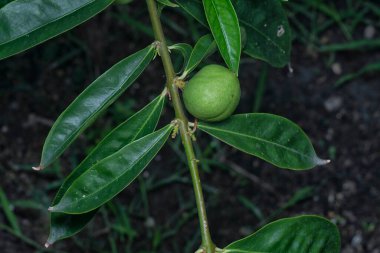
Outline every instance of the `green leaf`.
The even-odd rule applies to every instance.
[[[78,25],[84,22],[95,15],[100,12],[113,2],[113,0],[78,0],[74,1],[70,0],[15,0],[0,9],[0,59],[3,59],[23,51],[41,43]]]
[[[165,6],[172,7],[178,7],[178,5],[169,0],[157,0],[159,3]]]
[[[163,107],[165,99],[165,94],[162,94],[138,112],[117,127],[106,136],[91,152],[72,172],[66,179],[58,191],[52,205],[56,205],[62,198],[65,193],[75,180],[99,161],[116,152],[126,145],[144,136],[153,132],[159,120]],[[84,228],[85,225],[90,221],[97,211],[97,209],[95,210],[84,214],[76,215],[72,215],[60,213],[51,213],[51,219],[50,234],[46,245],[52,245],[55,241],[69,237],[75,234]]]
[[[247,153],[258,157],[278,167],[287,169],[302,170],[309,169],[318,165],[323,165],[330,161],[322,160],[317,156],[309,139],[300,127],[287,119],[276,115],[259,113],[234,115],[225,121],[214,123],[199,122],[199,128],[226,143],[238,149]]]
[[[221,54],[223,58],[230,70],[238,74],[241,50],[241,38],[239,22],[233,6],[229,0],[203,0],[203,3],[207,20],[214,38]]]
[[[291,44],[291,34],[289,24],[287,18],[280,1],[276,0],[268,0],[264,1],[260,0],[232,0],[241,25],[246,29],[246,42],[244,52],[250,56],[267,62],[274,67],[282,67],[288,63],[290,58]]]
[[[176,3],[184,10],[193,17],[200,23],[206,27],[208,28],[208,25],[206,17],[203,10],[203,6],[201,1],[195,0],[175,0]]]
[[[13,212],[11,204],[10,204],[6,195],[1,186],[0,187],[0,211],[1,209],[7,219],[12,229],[16,234],[21,235],[22,233],[18,223],[17,217]]]
[[[289,24],[286,15],[281,5],[281,1],[275,0],[259,1],[261,0],[232,0],[237,15],[241,26],[246,30],[246,39],[245,46],[243,49],[244,53],[254,58],[262,60],[275,67],[281,67],[285,65],[289,62],[291,50],[291,34]],[[199,22],[208,28],[207,24],[205,22],[205,16],[202,10],[202,2],[195,0],[176,0],[180,7],[195,18]]]
[[[59,157],[81,132],[89,126],[97,117],[102,112],[120,96],[137,78],[148,65],[156,54],[153,45],[148,47],[126,58],[115,65],[97,79],[82,92],[66,109],[59,117],[54,124],[48,135],[43,148],[41,161],[38,169],[42,169],[46,167]]]
[[[321,217],[308,215],[290,218],[281,219],[265,226],[252,235],[232,243],[225,248],[222,252],[227,253],[340,253],[340,236],[336,226],[329,221]]]
[[[216,51],[217,47],[213,37],[209,34],[202,36],[197,42],[189,57],[189,59],[180,78],[181,79],[183,79],[197,67],[202,61],[204,59]]]
[[[173,128],[172,124],[167,126],[159,130],[133,142],[127,145],[112,155],[107,157],[93,166],[77,178],[71,185],[57,204],[48,209],[53,212],[61,212],[71,214],[79,214],[91,211],[99,207],[111,199],[131,183],[143,170],[155,156],[164,144]]]
[[[380,61],[378,62],[369,63],[356,72],[346,74],[341,77],[335,82],[334,86],[337,87],[341,86],[346,83],[363,75],[371,73],[379,73],[380,71]]]
[[[184,43],[177,43],[179,44],[175,44],[169,47],[170,50],[174,50],[180,52],[183,58],[183,66],[186,66],[188,62],[190,55],[192,51],[192,49],[191,45]]]

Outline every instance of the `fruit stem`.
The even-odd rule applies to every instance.
[[[167,80],[166,85],[171,97],[176,117],[179,127],[182,143],[184,147],[192,180],[194,191],[200,225],[202,241],[202,247],[205,253],[215,253],[215,246],[211,238],[208,223],[204,199],[198,169],[198,161],[195,156],[192,140],[188,130],[188,120],[184,112],[183,106],[179,95],[178,88],[175,84],[175,80],[176,76],[175,73],[166,42],[162,27],[159,17],[155,0],[146,0],[152,25],[155,37],[158,42],[158,51],[163,63],[165,73]]]

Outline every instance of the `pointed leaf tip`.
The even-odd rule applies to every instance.
[[[43,169],[43,167],[42,166],[38,166],[36,167],[32,167],[33,170],[38,171],[44,170]]]
[[[53,212],[55,208],[53,207],[49,207],[48,210],[49,212]]]
[[[51,206],[55,206],[60,200],[67,190],[77,178],[88,170],[96,163],[113,154],[125,146],[136,140],[153,132],[159,120],[166,98],[165,98],[167,90],[166,87],[162,94],[155,99],[138,112],[110,132],[72,172],[66,179],[59,190]],[[82,230],[92,219],[97,212],[97,209],[93,211],[78,215],[74,215],[52,212],[50,216],[50,233],[46,243],[52,245],[59,240],[70,237]]]
[[[318,157],[316,157],[314,162],[315,162],[316,165],[320,166],[329,164],[331,161],[330,159],[322,159]]]
[[[328,160],[322,160],[317,156],[310,140],[299,126],[287,119],[280,116],[263,113],[251,113],[247,114],[242,114],[234,115],[222,122],[211,123],[199,122],[198,128],[208,133],[226,143],[242,151],[260,158],[280,168],[296,170],[304,170],[313,168],[318,165],[324,165],[328,163]]]
[[[44,245],[45,248],[48,248],[52,245],[50,243],[46,242]]]
[[[173,128],[173,125],[168,125],[156,131],[128,144],[116,152],[100,161],[91,167],[77,178],[76,178],[57,204],[49,208],[52,212],[59,212],[69,214],[82,214],[94,210],[107,202],[131,183],[153,159],[165,143]]]
[[[154,52],[153,47],[149,46],[125,58],[113,66],[93,82],[72,102],[58,118],[55,122],[46,138],[42,151],[40,166],[46,167],[52,164],[71,144],[94,120],[100,116],[102,112],[112,104],[125,90],[129,88],[151,62]]]

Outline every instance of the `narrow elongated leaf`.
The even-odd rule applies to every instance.
[[[291,34],[289,24],[287,18],[280,1],[276,0],[268,0],[264,1],[260,0],[232,0],[241,25],[246,29],[246,42],[244,52],[253,57],[267,62],[275,67],[282,67],[288,63],[290,58],[291,44]]]
[[[15,0],[0,9],[0,60],[30,48],[47,40],[76,26],[84,22],[104,9],[114,1],[112,0],[58,0]]]
[[[178,5],[169,0],[158,0],[159,3],[165,6],[172,7],[178,7]]]
[[[137,78],[148,65],[151,61],[155,53],[153,46],[148,47],[126,58],[115,65],[97,79],[80,94],[67,108],[59,117],[54,124],[48,135],[44,145],[39,169],[44,168],[49,165],[61,155],[64,151],[82,131],[90,125],[97,117],[101,113],[121,95]]]
[[[181,54],[183,58],[183,66],[186,66],[188,62],[190,55],[192,51],[192,49],[191,45],[184,43],[180,43],[170,46],[169,49],[172,50],[179,51]]]
[[[261,113],[246,114],[234,115],[225,121],[214,123],[209,123],[199,122],[199,128],[226,143],[249,154],[256,156],[269,162],[280,168],[299,170],[309,169],[317,165],[322,165],[328,163],[328,161],[322,160],[317,156],[309,139],[300,127],[287,119],[276,115]]]
[[[265,226],[252,235],[232,243],[225,248],[222,252],[227,253],[340,253],[340,236],[336,226],[327,220],[321,217],[308,215],[282,219],[271,223]]]
[[[201,1],[197,0],[175,0],[176,3],[184,10],[189,14],[194,17],[197,21],[203,25],[208,28],[208,25],[206,17],[203,10],[203,6]]]
[[[9,223],[14,232],[20,235],[22,234],[16,215],[13,213],[12,206],[9,202],[7,197],[1,186],[0,187],[0,210],[3,212]]]
[[[206,35],[202,36],[197,42],[189,57],[189,59],[182,74],[180,78],[184,78],[190,73],[200,64],[202,60],[211,54],[215,52],[217,48],[213,37],[209,34]]]
[[[259,1],[261,0],[232,0],[240,24],[246,31],[246,40],[244,50],[243,48],[244,53],[254,58],[262,60],[267,62],[274,67],[281,67],[285,65],[289,62],[291,50],[291,34],[289,24],[285,13],[281,5],[281,1],[275,0]],[[201,1],[195,0],[176,0],[182,9],[194,17],[199,22],[208,28],[208,26],[205,22],[206,17],[202,11],[202,5]]]
[[[112,155],[97,163],[77,178],[71,185],[57,204],[48,209],[53,212],[60,212],[72,214],[79,214],[91,211],[99,207],[111,199],[131,183],[143,170],[156,155],[166,141],[173,127],[172,125],[169,125],[157,131],[127,145]]]
[[[338,87],[346,83],[363,75],[373,73],[379,73],[380,71],[380,61],[376,62],[369,63],[360,69],[356,72],[346,74],[341,77],[335,82],[334,86],[337,87]]]
[[[241,38],[239,22],[233,6],[229,0],[203,0],[203,3],[207,20],[212,33],[221,54],[228,67],[234,72],[238,74],[239,65],[240,61],[241,47]]]
[[[153,132],[159,120],[165,99],[165,94],[162,94],[133,116],[110,132],[73,171],[66,179],[58,191],[52,205],[56,205],[62,198],[62,197],[75,180],[93,166],[97,162],[116,152],[128,144],[144,136]],[[84,214],[77,215],[73,215],[61,213],[51,213],[51,219],[50,234],[47,242],[48,246],[58,240],[72,236],[84,228],[85,225],[90,221],[97,211],[97,209]]]

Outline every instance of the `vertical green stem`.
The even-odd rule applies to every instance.
[[[159,53],[161,57],[167,80],[166,84],[172,100],[177,121],[178,121],[182,142],[185,150],[192,179],[195,196],[198,212],[199,219],[202,238],[202,247],[206,253],[214,253],[215,247],[210,235],[204,199],[198,169],[198,163],[195,157],[192,141],[188,131],[188,120],[185,114],[179,94],[178,88],[175,84],[175,73],[166,42],[162,27],[157,10],[155,0],[146,0],[152,25],[154,31],[155,37],[159,44]]]

